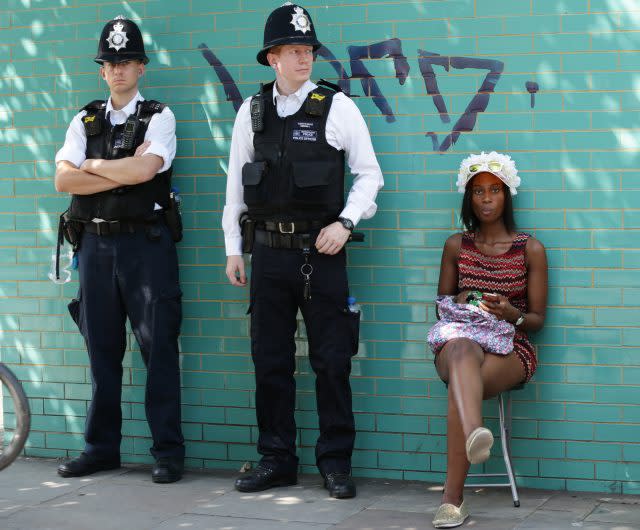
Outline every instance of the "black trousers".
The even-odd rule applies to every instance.
[[[120,452],[122,414],[121,410],[122,364],[126,343],[125,321],[128,316],[147,369],[145,409],[153,440],[151,452],[155,457],[184,457],[184,441],[181,430],[178,338],[182,315],[176,249],[166,226],[160,224],[152,226],[154,241],[143,231],[102,236],[84,231],[78,256],[80,285],[78,296],[69,306],[70,313],[78,325],[87,345],[91,368],[93,393],[85,427],[85,453],[104,459],[118,457]]]
[[[311,300],[303,300],[303,277],[299,269],[304,262],[301,250],[276,249],[255,243],[253,250],[250,299],[252,355],[255,367],[256,385],[256,408],[259,431],[258,452],[263,456],[262,461],[270,462],[294,471],[298,462],[295,445],[296,429],[294,416],[296,383],[294,379],[296,315],[300,307],[305,323],[309,345],[309,359],[316,376],[316,395],[320,434],[316,446],[316,462],[322,474],[338,471],[349,472],[355,434],[350,383],[351,358],[357,351],[359,317],[347,311],[348,288],[345,250],[334,256],[312,252],[310,262],[314,269],[311,278]]]

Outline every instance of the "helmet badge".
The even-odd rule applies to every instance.
[[[114,48],[117,52],[122,48],[126,48],[126,45],[129,39],[127,38],[126,34],[123,30],[125,26],[119,21],[113,25],[113,31],[110,32],[108,38],[106,39],[109,44],[109,48]]]
[[[304,34],[311,29],[311,23],[309,19],[304,13],[302,7],[295,6],[293,15],[292,13],[292,18],[291,23],[296,31],[300,31]]]

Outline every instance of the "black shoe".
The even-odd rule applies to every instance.
[[[155,483],[172,483],[180,480],[182,477],[184,469],[184,459],[181,457],[161,457],[156,460],[152,470],[152,481]]]
[[[235,483],[235,489],[241,492],[256,492],[265,490],[273,487],[284,486],[289,486],[297,484],[297,475],[296,471],[285,472],[277,467],[270,467],[265,464],[258,464],[248,475],[238,478]]]
[[[65,477],[77,477],[89,475],[100,471],[117,469],[121,466],[119,458],[106,460],[93,457],[83,452],[76,458],[68,461],[59,465],[57,471],[60,476]]]
[[[334,472],[327,474],[324,478],[324,486],[329,492],[331,497],[339,499],[352,498],[356,496],[356,486],[350,474]]]

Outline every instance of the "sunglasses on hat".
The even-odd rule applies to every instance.
[[[468,169],[470,174],[479,172],[481,169],[485,168],[492,172],[500,172],[503,167],[503,163],[496,161],[491,161],[475,164],[470,165]]]

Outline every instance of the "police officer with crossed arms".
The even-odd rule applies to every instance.
[[[243,239],[239,222],[243,217],[245,251],[253,242],[250,299],[252,357],[255,365],[257,422],[259,429],[258,452],[263,456],[255,469],[235,482],[236,489],[247,493],[277,486],[285,486],[297,483],[296,426],[294,419],[295,397],[295,348],[296,314],[301,309],[309,341],[309,359],[316,376],[316,394],[320,433],[316,446],[316,462],[331,497],[348,499],[357,493],[351,474],[351,458],[355,436],[350,383],[351,357],[357,353],[359,314],[349,313],[345,246],[359,220],[372,217],[376,211],[375,197],[384,183],[365,122],[356,105],[337,86],[317,85],[310,81],[315,53],[321,46],[308,11],[289,2],[271,12],[264,29],[264,45],[256,57],[259,63],[274,69],[275,79],[241,105],[233,129],[223,221],[227,259],[226,273],[232,285],[245,286],[247,281],[242,253]],[[345,204],[344,197],[345,160],[355,178]]]
[[[151,451],[156,460],[152,473],[153,482],[168,483],[181,479],[183,471],[184,442],[181,430],[178,338],[181,321],[181,298],[175,242],[164,219],[171,206],[170,193],[171,165],[176,152],[175,119],[169,108],[159,102],[145,100],[138,91],[138,82],[148,61],[139,27],[121,16],[106,23],[101,34],[95,61],[100,65],[100,75],[110,89],[109,100],[89,102],[72,120],[63,145],[56,155],[55,189],[71,194],[71,203],[66,215],[78,241],[79,294],[68,307],[86,342],[90,361],[93,393],[85,424],[85,449],[79,456],[59,466],[58,473],[64,477],[77,477],[120,467],[122,362],[126,344],[125,320],[129,319],[147,369],[145,409],[153,440]]]

